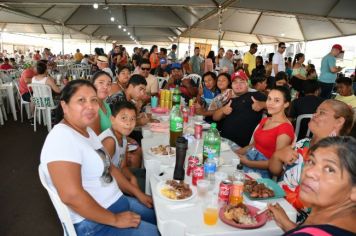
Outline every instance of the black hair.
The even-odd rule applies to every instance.
[[[134,87],[138,85],[142,85],[140,84],[147,86],[147,82],[145,78],[141,75],[137,74],[133,74],[135,75],[132,75],[128,83],[128,87],[130,84],[134,86]]]
[[[304,57],[304,54],[302,53],[297,53],[294,58],[292,65],[294,66],[297,61],[301,59],[300,58]]]
[[[46,72],[47,68],[47,67],[46,63],[45,63],[41,61],[39,61],[38,63],[37,61],[36,67],[37,73],[40,74],[44,74]]]
[[[96,72],[95,72],[91,80],[92,84],[94,84],[96,80],[97,79],[101,76],[105,75],[109,77],[112,83],[112,77],[107,72],[100,70]]]
[[[215,54],[214,51],[209,51],[209,54],[208,52],[207,58],[209,58],[213,60],[215,58]]]
[[[157,45],[153,45],[150,50],[149,54],[152,54],[153,53],[155,48],[159,48],[158,47]]]
[[[228,82],[228,88],[231,88],[232,81],[231,80],[231,75],[229,73],[223,72],[225,73],[221,73],[218,75],[216,80],[218,80],[219,77],[223,76],[228,79],[229,84]]]
[[[303,84],[303,90],[304,94],[310,94],[314,93],[320,89],[320,86],[318,81],[316,80],[306,80]]]
[[[346,170],[350,176],[352,186],[356,185],[356,139],[352,137],[348,136],[337,136],[333,137],[328,137],[321,140],[309,149],[309,153],[313,153],[320,148],[326,148],[330,147],[335,149],[336,154],[339,159],[342,171]]]
[[[286,80],[288,83],[288,77],[287,73],[283,72],[285,71],[282,71],[278,72],[275,76],[275,82],[279,81],[280,80]]]
[[[259,46],[255,43],[253,43],[250,45],[250,49],[254,49],[255,48]]]
[[[267,79],[264,74],[265,73],[261,73],[255,69],[252,72],[252,74],[250,78],[251,85],[254,86],[258,83],[260,83],[267,80]]]
[[[189,56],[187,56],[183,62],[182,64],[185,63],[189,62],[191,57]]]
[[[94,85],[90,82],[86,80],[79,79],[77,80],[73,80],[69,82],[66,85],[62,90],[60,96],[60,101],[64,101],[65,103],[69,103],[73,95],[77,92],[80,87],[86,86],[92,88],[95,92],[96,93],[97,91]],[[59,105],[56,110],[55,115],[55,123],[59,123],[63,118],[63,110],[61,105],[59,103]]]
[[[90,55],[86,54],[85,53],[84,58],[88,58],[89,56]]]
[[[165,48],[160,48],[160,52],[165,53],[163,54],[167,54],[167,49]]]
[[[201,49],[199,47],[195,47],[194,50],[199,49]]]
[[[269,53],[268,56],[268,61],[271,62],[272,62],[274,54],[275,53]]]
[[[12,62],[15,62],[15,58],[10,58],[11,63]]]
[[[125,109],[134,110],[136,115],[137,113],[137,111],[135,106],[132,102],[126,101],[119,101],[121,102],[114,103],[112,107],[112,116],[116,117],[115,116],[122,110]]]
[[[144,58],[140,60],[140,65],[139,63],[140,66],[144,64],[149,64],[151,66],[149,59]]]
[[[285,43],[284,42],[280,42],[278,45],[278,47],[286,46],[285,45]]]
[[[336,79],[336,84],[343,84],[347,86],[352,86],[352,79],[348,77],[340,77]]]
[[[213,72],[209,71],[205,73],[204,73],[202,77],[202,82],[203,82],[205,77],[210,76],[216,81],[217,79],[217,75]]]
[[[148,52],[149,52],[148,49],[143,49],[142,51],[142,55],[143,55]]]
[[[131,72],[131,68],[128,66],[123,66],[119,68],[117,74],[118,75],[119,74],[124,70],[129,70],[127,71]]]
[[[177,49],[177,45],[175,44],[173,44],[172,47],[173,51],[175,49]]]
[[[286,102],[289,102],[290,104],[291,100],[291,96],[290,89],[288,87],[284,86],[277,86],[273,88],[272,87],[271,91],[274,90],[280,91],[282,94],[284,98],[285,103]]]

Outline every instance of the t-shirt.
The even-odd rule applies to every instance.
[[[335,98],[335,100],[337,100],[341,101],[345,103],[353,108],[356,108],[356,96],[354,95],[349,96],[345,96],[337,95]]]
[[[56,192],[56,191],[48,171],[47,164],[56,161],[63,161],[76,163],[81,165],[81,181],[84,189],[98,204],[104,208],[107,208],[119,199],[123,195],[115,179],[110,183],[104,183],[101,179],[104,169],[104,162],[95,150],[102,148],[101,142],[92,129],[88,128],[89,138],[85,137],[70,127],[64,124],[57,124],[48,135],[43,146],[41,154],[41,167],[45,174],[46,181],[51,189]],[[70,208],[69,207],[70,214],[73,224],[81,222],[84,218]]]
[[[151,74],[150,73],[146,79],[147,83],[146,89],[146,93],[150,94],[157,93],[158,93],[158,89],[159,85],[158,84],[158,79],[153,75]]]
[[[324,100],[323,98],[317,96],[311,95],[306,95],[306,96],[298,98],[292,101],[288,116],[292,118],[296,118],[300,115],[305,114],[313,114],[315,113],[317,108]],[[300,130],[297,139],[303,138],[306,136],[308,128],[308,124],[309,120],[307,119],[303,119],[301,123]]]
[[[245,53],[245,54],[243,58],[243,62],[244,64],[248,64],[248,70],[251,76],[252,72],[252,70],[256,68],[256,57],[252,54],[249,52]]]
[[[219,62],[220,70],[225,70],[227,67],[227,73],[231,74],[230,75],[234,73],[234,67],[232,61],[228,59],[226,57],[222,58]]]
[[[191,57],[190,62],[192,69],[192,73],[195,74],[199,74],[200,76],[201,72],[201,64],[203,61],[203,59],[199,56],[194,55],[194,56]]]
[[[173,63],[177,61],[177,59],[176,52],[172,50],[168,55],[168,57],[171,61]]]
[[[262,101],[266,101],[266,96],[259,92],[248,92],[236,98],[232,98],[231,106],[233,109],[231,114],[227,116],[219,122],[221,126],[221,136],[225,138],[229,139],[237,144],[241,147],[243,147],[249,144],[252,134],[254,130],[260,121],[262,117],[263,111],[255,112],[257,111],[252,110],[252,96],[257,100]]]
[[[82,60],[84,56],[83,57],[82,53],[78,52],[74,54],[74,60],[77,62],[81,62],[81,60]]]
[[[334,236],[355,236],[355,232],[351,232],[335,226],[327,224],[322,224],[324,225],[308,225],[300,227],[298,227],[287,232],[282,235],[284,236]]]
[[[278,52],[276,52],[273,57],[272,62],[272,71],[271,76],[275,77],[274,76],[279,72],[281,71],[285,72],[285,64],[284,60],[283,55]],[[274,64],[278,64],[278,71],[277,73],[274,71],[273,66]]]
[[[272,156],[276,149],[277,139],[279,135],[286,134],[291,138],[290,145],[293,141],[294,137],[294,129],[292,125],[292,124],[286,122],[272,128],[264,130],[263,128],[265,124],[270,118],[267,117],[262,119],[258,127],[254,133],[254,144],[256,149],[262,153],[265,157],[269,159]]]
[[[107,138],[113,138],[115,143],[115,153],[113,154],[111,162],[115,165],[115,166],[120,167],[121,163],[125,158],[127,145],[127,138],[124,136],[123,135],[122,142],[122,146],[120,146],[118,141],[112,129],[106,129],[106,130],[102,132],[99,136],[100,140],[102,141]]]
[[[206,108],[208,108],[210,105],[213,99],[219,94],[220,94],[220,90],[216,88],[214,92],[208,89],[204,86],[203,89],[203,93],[201,98],[204,102]]]
[[[9,70],[14,68],[9,64],[7,64],[3,63],[5,64],[0,65],[0,69],[3,70]]]
[[[330,71],[330,67],[331,68],[336,66],[336,58],[332,55],[330,53],[328,54],[322,58],[320,72],[319,81],[323,82],[324,83],[334,83],[337,77],[337,73],[334,73]]]
[[[156,53],[152,53],[149,58],[151,65],[151,69],[156,69],[159,65],[159,59],[157,54]]]
[[[100,130],[101,132],[105,131],[105,130],[110,128],[112,124],[110,118],[112,114],[109,104],[104,101],[103,103],[105,107],[106,111],[106,115],[100,107],[98,113],[99,111],[100,125]]]

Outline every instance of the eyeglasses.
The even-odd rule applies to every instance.
[[[110,168],[111,163],[109,155],[107,154],[105,150],[101,149],[97,149],[96,151],[101,158],[104,164],[104,169],[103,173],[101,177],[101,181],[105,184],[111,183],[113,181],[113,177],[111,176],[109,168]]]
[[[141,70],[146,70],[147,71],[151,70],[151,68],[147,68],[141,67]]]
[[[287,46],[282,46],[279,48],[285,49],[286,47]]]

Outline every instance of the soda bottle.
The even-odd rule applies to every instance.
[[[213,154],[215,160],[217,165],[218,165],[218,159],[220,155],[221,138],[219,133],[217,129],[216,128],[216,123],[212,123],[210,128],[208,132],[204,135],[203,148],[203,164],[208,157],[209,153]]]
[[[179,107],[179,105],[175,105],[172,109],[170,113],[170,146],[172,147],[176,147],[176,141],[178,137],[182,136],[183,130],[183,117]]]
[[[179,107],[181,100],[181,96],[180,91],[178,86],[178,84],[174,90],[173,89],[172,102],[172,106],[178,105]]]
[[[243,202],[243,192],[245,177],[242,164],[238,164],[236,169],[234,173],[234,179],[233,184],[230,190],[230,192],[229,201],[230,205],[237,205]]]
[[[209,153],[208,158],[205,162],[204,165],[204,171],[205,179],[209,181],[210,182],[209,189],[211,189],[214,187],[215,183],[215,174],[217,166],[215,161],[214,159],[214,155],[211,153]]]

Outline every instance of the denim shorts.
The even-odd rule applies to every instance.
[[[248,150],[246,154],[247,158],[252,161],[264,161],[268,160],[262,153],[255,148],[253,147]],[[262,178],[271,178],[271,176],[268,170],[269,169],[262,169],[252,168],[245,166],[244,167],[244,172],[255,172],[260,174]]]

